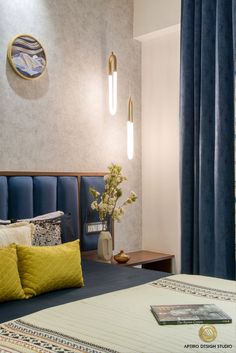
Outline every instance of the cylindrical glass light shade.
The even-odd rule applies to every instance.
[[[133,116],[133,103],[131,99],[131,98],[129,99],[128,112],[127,131],[127,152],[128,158],[129,160],[133,159],[134,149],[134,135]]]
[[[117,61],[116,57],[113,52],[112,52],[109,58],[108,67],[108,79],[109,99],[109,110],[110,114],[114,116],[116,114],[117,110]]]
[[[133,122],[128,121],[127,124],[127,152],[128,158],[129,160],[133,159],[133,150],[134,148],[133,143],[134,139],[133,132]]]

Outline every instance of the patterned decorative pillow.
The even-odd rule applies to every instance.
[[[33,220],[29,223],[33,223],[35,226],[35,231],[34,235],[32,239],[32,245],[35,246],[52,246],[61,244],[61,217],[56,217],[58,218],[43,220]]]

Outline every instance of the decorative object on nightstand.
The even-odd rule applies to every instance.
[[[122,249],[119,253],[114,256],[115,261],[121,264],[123,264],[129,261],[130,257],[127,254],[126,255]]]
[[[101,231],[99,235],[98,241],[98,245],[97,250],[98,258],[108,261],[110,261],[112,257],[112,237],[109,231]]]
[[[112,164],[108,168],[109,172],[104,177],[105,186],[105,190],[102,194],[98,192],[95,188],[90,188],[90,191],[95,200],[92,202],[91,206],[92,210],[94,210],[98,212],[100,220],[108,223],[109,219],[111,219],[114,221],[120,222],[121,218],[124,213],[124,207],[136,201],[137,196],[132,190],[129,196],[119,207],[117,204],[118,200],[122,195],[122,190],[120,186],[122,182],[127,181],[126,177],[122,175],[122,167],[118,165]],[[112,257],[112,253],[107,249],[110,249],[111,239],[106,238],[107,241],[100,239],[100,235],[102,239],[102,234],[100,233],[98,244],[98,254],[99,258],[107,261],[107,257],[110,256],[110,260]]]

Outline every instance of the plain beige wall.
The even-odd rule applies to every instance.
[[[143,248],[146,249],[175,254],[175,270],[179,273],[180,263],[180,208],[179,185],[179,58],[180,30],[178,25],[169,29],[163,30],[156,34],[156,38],[142,41],[142,193],[143,197],[142,201],[143,223],[142,229],[143,239]]]
[[[128,208],[121,223],[115,226],[115,243],[116,249],[132,250],[141,248],[141,84],[141,44],[133,39],[133,0],[15,0],[7,1],[1,0],[0,5],[0,31],[1,35],[0,46],[0,110],[0,170],[37,171],[105,171],[108,165],[112,162],[121,164],[128,179],[124,190],[134,190],[139,196],[138,202]],[[16,75],[8,64],[6,56],[8,43],[12,37],[21,33],[31,34],[41,41],[47,54],[48,66],[46,74],[40,79],[33,81],[27,81]],[[110,116],[108,110],[108,93],[107,60],[112,50],[116,53],[118,61],[118,111],[115,117]],[[128,99],[131,94],[134,103],[135,137],[134,160],[128,161],[126,149],[126,132]]]
[[[134,0],[134,37],[139,37],[146,34],[160,30],[167,27],[173,26],[180,23],[180,16],[181,0]]]

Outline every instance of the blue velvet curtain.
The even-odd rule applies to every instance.
[[[233,47],[233,2],[229,0],[182,0],[181,27],[181,73],[180,116],[181,160],[181,269],[182,273],[207,275],[230,279],[235,279],[235,240],[234,207],[235,203],[234,192],[234,70]]]

